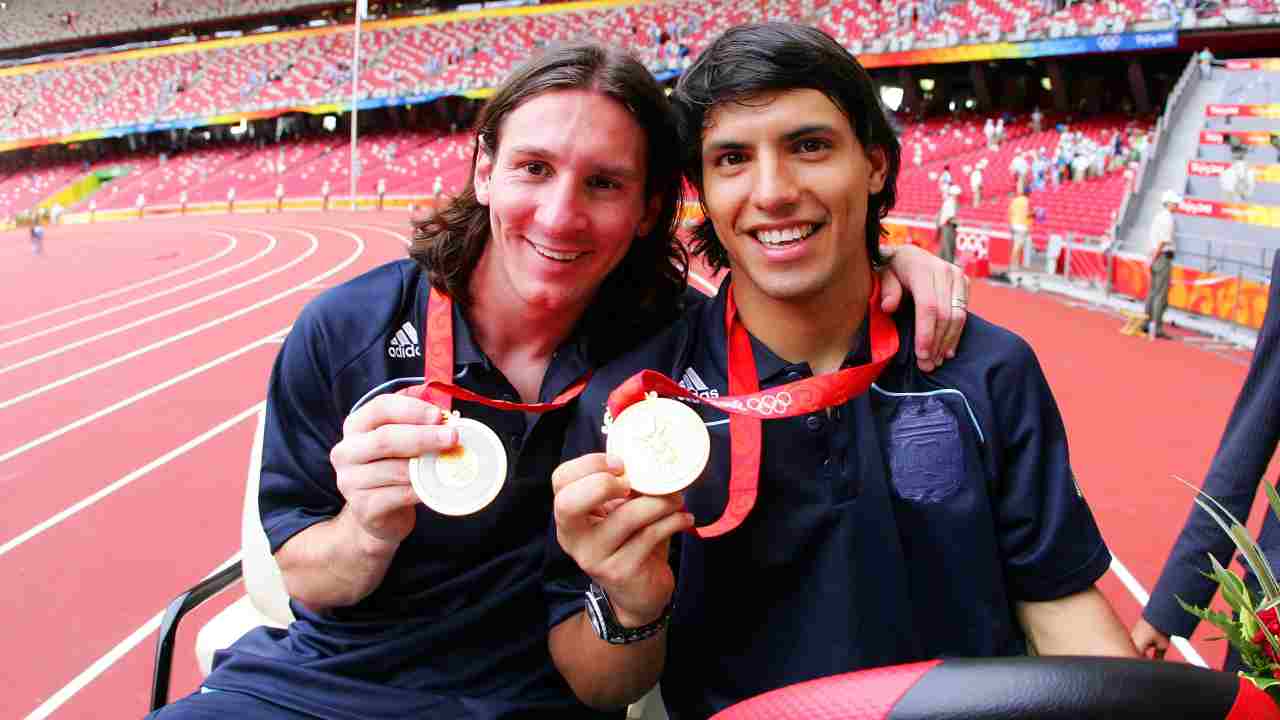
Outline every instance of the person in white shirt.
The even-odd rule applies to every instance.
[[[939,179],[939,190],[945,202],[948,195],[949,190],[952,185],[952,176],[949,169],[949,165],[945,165]]]
[[[330,181],[326,179],[323,183],[321,188],[322,198],[322,209],[326,212],[329,208],[329,199],[331,191],[331,186]]]
[[[1032,130],[1035,132],[1041,132],[1043,119],[1043,114],[1038,106],[1036,106],[1031,113],[1031,120]]]
[[[229,187],[227,194],[227,212],[230,213],[234,212],[234,204],[236,196],[236,191],[235,187]]]
[[[140,220],[144,217],[145,209],[145,196],[140,192],[135,199],[135,207],[137,212],[137,216]]]
[[[439,207],[440,202],[443,191],[443,185],[441,176],[436,176],[432,187],[433,203],[433,210]]]
[[[996,149],[995,136],[995,125],[992,118],[987,118],[984,124],[983,133],[986,139],[988,149]]]
[[[1151,252],[1150,257],[1150,287],[1147,295],[1145,309],[1148,319],[1147,328],[1151,338],[1167,339],[1171,337],[1163,331],[1163,316],[1167,307],[1172,265],[1176,247],[1175,225],[1172,211],[1181,201],[1180,195],[1172,190],[1167,190],[1162,197],[1162,206],[1153,219],[1150,229]]]
[[[1015,180],[1015,194],[1023,194],[1026,190],[1028,167],[1027,161],[1025,157],[1021,152],[1014,156],[1009,169]]]
[[[983,177],[980,165],[974,167],[970,175],[970,182],[972,198],[972,207],[979,207],[981,202]]]
[[[379,178],[376,188],[376,190],[378,197],[378,210],[380,211],[384,209],[384,204],[386,189],[386,183],[385,178]]]
[[[954,262],[957,226],[958,198],[962,189],[957,185],[948,185],[944,195],[944,199],[938,215],[939,243],[939,257],[948,262]]]
[[[275,188],[275,193],[277,208],[277,212],[282,212],[283,208],[283,201],[285,193],[285,189],[282,182],[278,182]]]

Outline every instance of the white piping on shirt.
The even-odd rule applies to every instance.
[[[978,435],[981,442],[985,445],[985,436],[973,412],[968,400],[961,391],[953,389],[941,389],[933,391],[914,393],[898,393],[887,391],[873,383],[870,388],[879,393],[888,397],[902,398],[909,397],[926,397],[947,394],[953,394],[959,396],[964,404],[970,419]]]
[[[407,387],[425,382],[425,377],[403,377],[386,381],[370,390],[356,402],[348,413],[349,415],[359,409],[361,406],[374,397],[387,391],[387,388],[397,384]]]

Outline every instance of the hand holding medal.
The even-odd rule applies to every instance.
[[[488,506],[499,494],[505,482],[508,467],[505,447],[496,433],[485,424],[451,410],[451,400],[457,398],[509,411],[544,412],[562,407],[580,394],[585,387],[589,375],[578,380],[550,403],[517,403],[490,399],[446,382],[453,377],[453,325],[452,300],[432,287],[428,296],[426,319],[425,385],[421,390],[421,398],[440,408],[444,415],[444,424],[457,430],[458,442],[454,447],[438,452],[428,452],[409,461],[410,485],[426,506],[443,515],[462,516],[476,513]]]
[[[871,362],[761,391],[748,332],[738,318],[731,286],[728,292],[725,319],[728,339],[729,396],[703,398],[683,388],[668,377],[653,371],[640,371],[610,393],[605,419],[608,452],[621,458],[632,490],[642,494],[661,495],[683,491],[700,475],[709,456],[709,433],[696,411],[672,397],[715,407],[730,415],[731,469],[728,506],[721,518],[709,525],[693,529],[702,538],[716,537],[737,527],[748,516],[756,501],[762,435],[761,420],[792,417],[825,410],[866,392],[899,348],[899,338],[892,318],[880,308],[878,276],[873,275],[873,286],[867,309],[870,320]]]

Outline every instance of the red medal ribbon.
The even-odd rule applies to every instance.
[[[452,397],[508,411],[544,412],[562,408],[584,391],[591,374],[587,373],[563,391],[551,403],[521,403],[491,399],[447,382],[453,378],[454,355],[453,350],[453,319],[451,298],[432,287],[429,292],[426,312],[425,373],[425,385],[419,397],[439,407],[446,414],[451,408]]]
[[[796,381],[761,391],[749,334],[739,318],[731,286],[728,290],[725,315],[726,333],[728,337],[729,395],[720,397],[701,397],[680,386],[676,382],[656,371],[646,370],[635,374],[612,392],[608,400],[609,414],[615,418],[628,406],[643,399],[648,391],[671,397],[677,397],[718,408],[730,416],[731,473],[728,503],[723,515],[711,524],[693,529],[699,537],[710,538],[724,534],[740,525],[754,506],[757,496],[762,434],[761,420],[792,417],[812,413],[842,404],[867,391],[899,349],[899,337],[893,319],[880,308],[879,279],[874,275],[868,306],[870,321],[871,360],[866,364]]]

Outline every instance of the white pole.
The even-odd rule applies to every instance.
[[[351,116],[350,181],[350,194],[351,210],[356,210],[357,162],[357,119],[360,65],[361,25],[362,17],[367,11],[367,0],[357,0],[356,4],[352,75]]]

